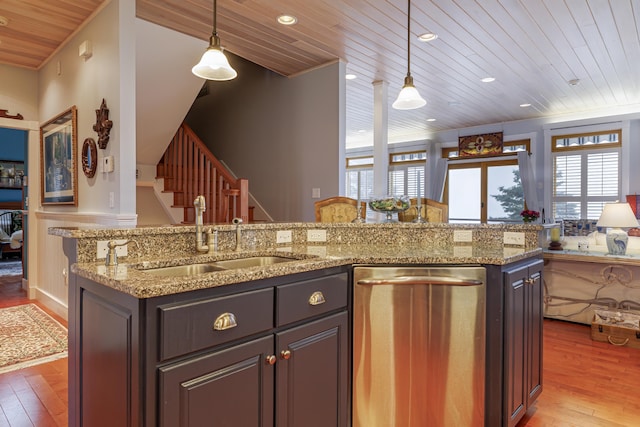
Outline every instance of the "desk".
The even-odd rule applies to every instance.
[[[640,315],[640,254],[620,256],[607,255],[603,252],[570,250],[554,251],[545,250],[543,255],[544,261],[544,317],[553,318],[587,324],[591,324],[595,309],[608,309],[632,311]]]

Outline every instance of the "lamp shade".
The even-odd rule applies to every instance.
[[[192,69],[192,73],[198,77],[210,80],[223,81],[234,79],[237,75],[237,73],[230,65],[221,48],[214,45],[210,45],[203,55],[200,61]]]
[[[605,205],[601,215],[597,223],[597,227],[622,228],[638,227],[638,221],[635,217],[629,204],[625,202],[623,203],[609,203]]]
[[[407,110],[419,108],[424,106],[427,102],[420,95],[418,91],[413,84],[413,78],[408,75],[405,79],[403,87],[399,93],[397,98],[392,105],[393,109],[403,110]]]

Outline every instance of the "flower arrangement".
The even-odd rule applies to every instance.
[[[532,222],[538,219],[540,215],[538,211],[530,210],[524,210],[519,214],[521,215],[524,222],[527,223]]]

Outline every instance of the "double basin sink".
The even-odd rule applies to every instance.
[[[262,266],[268,266],[284,262],[295,261],[299,259],[279,256],[253,256],[242,258],[214,261],[205,263],[190,264],[175,266],[152,268],[140,270],[145,273],[162,276],[193,276],[218,271],[237,269],[241,269]]]

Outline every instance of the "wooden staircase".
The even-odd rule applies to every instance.
[[[179,128],[157,166],[157,178],[164,178],[164,192],[173,192],[173,207],[180,207],[184,209],[184,223],[195,223],[195,210],[192,203],[198,195],[204,195],[206,207],[203,217],[204,223],[230,223],[234,217],[240,217],[245,222],[251,222],[249,205],[248,179],[236,179],[213,155],[188,125],[184,123]]]

